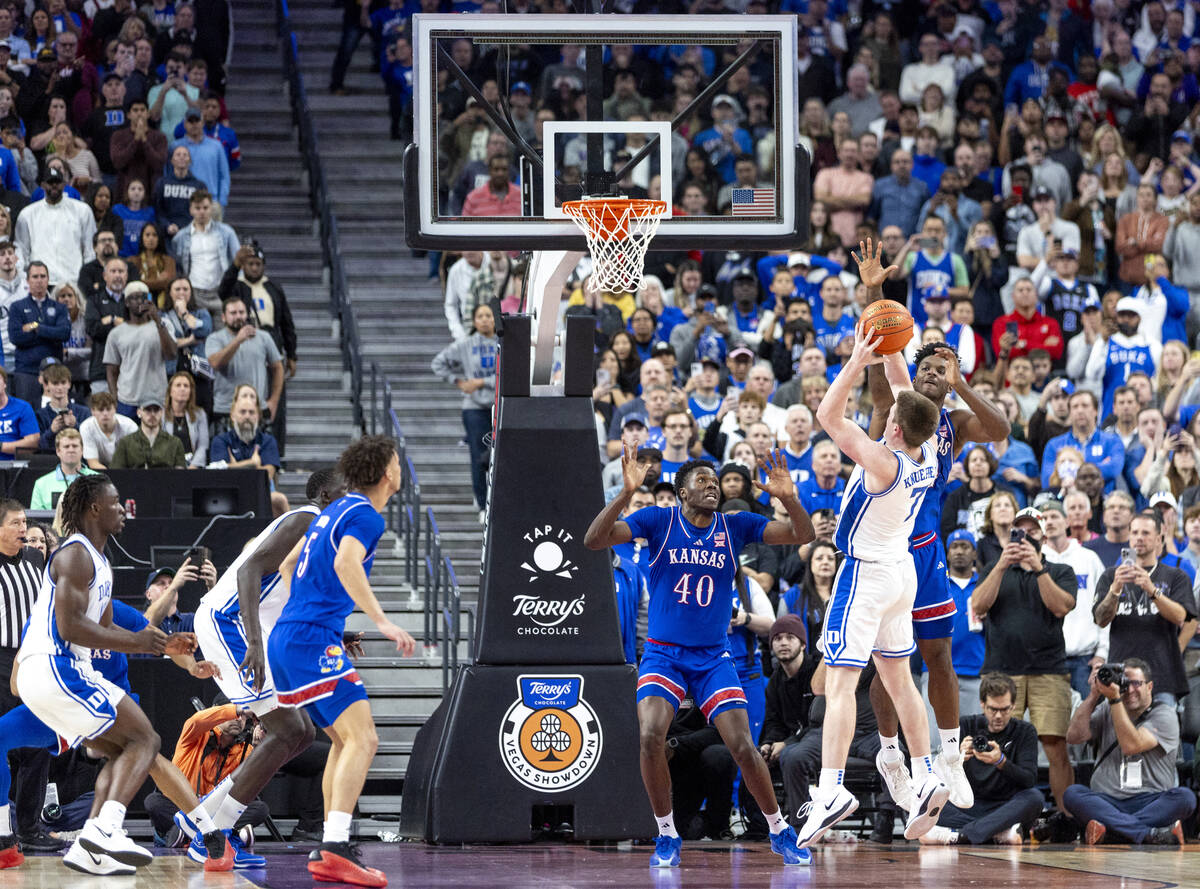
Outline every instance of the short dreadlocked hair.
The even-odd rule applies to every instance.
[[[104,489],[112,483],[108,475],[98,474],[79,476],[66,490],[61,498],[61,524],[65,536],[82,531],[82,521],[88,509],[99,500]]]
[[[327,488],[336,483],[338,472],[335,467],[325,467],[312,472],[307,481],[305,491],[306,498],[314,503],[318,498],[322,490]]]
[[[701,460],[690,460],[682,465],[677,471],[675,476],[674,483],[675,491],[678,498],[682,499],[682,492],[687,482],[688,477],[693,473],[701,469],[709,469],[716,473],[716,469],[709,462]]]
[[[952,353],[957,361],[961,361],[957,353],[953,348],[944,342],[933,342],[922,345],[915,354],[914,359],[913,366],[915,370],[919,370],[922,362],[940,351],[948,351]]]

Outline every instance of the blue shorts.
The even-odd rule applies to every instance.
[[[917,592],[912,611],[915,638],[925,640],[949,638],[953,635],[953,619],[958,610],[949,589],[947,570],[942,547],[938,537],[934,535],[918,539],[922,542],[910,546],[917,578]]]
[[[703,647],[688,647],[647,640],[639,670],[637,701],[653,696],[665,698],[677,709],[685,696],[690,692],[697,706],[709,721],[726,710],[747,707],[747,701],[731,655],[725,646]]]
[[[322,727],[330,726],[354,702],[367,700],[367,695],[357,671],[342,646],[342,633],[323,626],[294,622],[276,624],[268,639],[268,658],[276,686],[280,707],[306,708],[315,725]]]

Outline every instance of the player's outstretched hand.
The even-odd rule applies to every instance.
[[[790,476],[785,459],[780,449],[767,452],[765,458],[758,458],[758,467],[766,472],[767,476],[765,484],[756,479],[752,482],[756,488],[782,500],[790,496],[796,496],[796,487]]]
[[[206,661],[198,661],[193,665],[189,671],[190,675],[200,679],[217,678],[221,678],[221,674],[218,666],[212,662]]]
[[[649,467],[649,463],[639,463],[636,458],[636,450],[627,444],[623,446],[622,465],[624,487],[625,493],[632,493],[644,483]]]
[[[882,265],[883,249],[882,240],[873,245],[872,239],[868,238],[865,243],[860,241],[860,255],[851,254],[858,265],[861,281],[869,287],[881,286],[898,268],[895,264],[884,269]]]
[[[186,632],[181,633],[174,633],[169,636],[166,641],[163,653],[168,655],[185,654],[190,654],[196,650],[197,646],[197,641],[194,633]]]
[[[343,648],[353,661],[365,654],[362,644],[363,632],[343,632]]]
[[[381,633],[387,638],[395,642],[398,650],[406,656],[413,656],[415,649],[415,641],[411,635],[403,629],[387,620],[386,622],[378,627]]]
[[[146,626],[135,634],[137,645],[136,652],[154,655],[163,655],[169,637],[159,628],[152,626]]]
[[[242,677],[251,683],[256,692],[261,693],[263,689],[266,671],[265,666],[265,655],[261,643],[247,643],[247,649],[245,657],[239,666],[239,672]]]

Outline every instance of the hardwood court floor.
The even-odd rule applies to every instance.
[[[876,889],[925,889],[975,886],[984,889],[1155,889],[1178,886],[1200,888],[1200,844],[1182,850],[1059,846],[958,849],[906,845],[821,848],[811,868],[786,868],[763,844],[685,843],[682,868],[666,871],[648,869],[649,847],[552,845],[449,847],[371,842],[363,844],[364,861],[387,872],[393,889],[608,889],[718,889],[825,889],[857,887]],[[208,875],[177,852],[163,854],[135,877],[91,877],[68,870],[53,856],[30,857],[22,867],[0,871],[0,889],[295,889],[337,885],[315,883],[304,867],[309,846],[261,843],[254,850],[269,857],[267,869]]]

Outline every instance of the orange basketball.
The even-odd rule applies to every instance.
[[[912,338],[914,326],[913,317],[905,307],[896,301],[884,299],[870,304],[863,312],[861,317],[864,324],[873,326],[877,337],[881,337],[876,353],[882,355],[886,355],[900,352]]]

